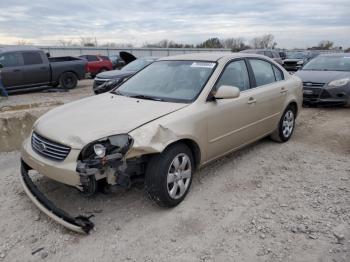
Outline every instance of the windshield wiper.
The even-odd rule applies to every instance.
[[[156,97],[149,96],[145,95],[130,95],[127,97],[142,99],[148,100],[159,101],[164,101],[164,99]]]

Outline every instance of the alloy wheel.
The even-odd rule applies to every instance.
[[[293,131],[295,118],[294,117],[294,112],[292,110],[288,110],[285,114],[283,118],[282,127],[282,131],[285,138],[286,136],[286,138],[290,137]]]
[[[189,187],[191,181],[192,175],[192,167],[190,157],[184,153],[179,153],[173,160],[170,165],[167,176],[167,187],[169,196],[174,199],[178,199],[182,197],[186,192]]]

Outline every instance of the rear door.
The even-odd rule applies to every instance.
[[[0,69],[1,73],[1,77],[0,77],[3,84],[6,88],[10,89],[14,87],[23,85],[23,62],[22,58],[21,53],[17,52],[10,52],[6,53],[0,54],[0,65],[1,63],[3,67],[4,68]]]
[[[256,136],[261,136],[266,135],[274,130],[276,127],[283,109],[284,104],[288,90],[285,84],[283,72],[279,68],[268,61],[258,58],[249,58],[249,69],[253,77],[253,88],[252,88],[244,93],[248,96],[248,99],[251,103],[251,107],[254,111],[252,126]]]
[[[44,58],[45,54],[43,52],[35,51],[24,51],[26,52],[22,52],[24,67],[23,65],[24,84],[29,86],[30,85],[45,85],[50,83],[51,78],[51,74],[50,65],[48,61],[49,60]]]

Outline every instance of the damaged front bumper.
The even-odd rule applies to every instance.
[[[54,220],[65,227],[69,229],[78,233],[87,234],[94,228],[94,223],[90,221],[90,217],[80,215],[76,217],[73,217],[61,209],[57,207],[47,198],[44,195],[36,186],[31,179],[28,173],[28,171],[32,169],[22,160],[21,163],[21,175],[20,177],[24,190],[28,196],[39,209]]]

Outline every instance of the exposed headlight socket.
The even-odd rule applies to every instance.
[[[98,158],[103,158],[106,154],[106,147],[101,144],[96,144],[93,146],[94,150],[95,153]]]

